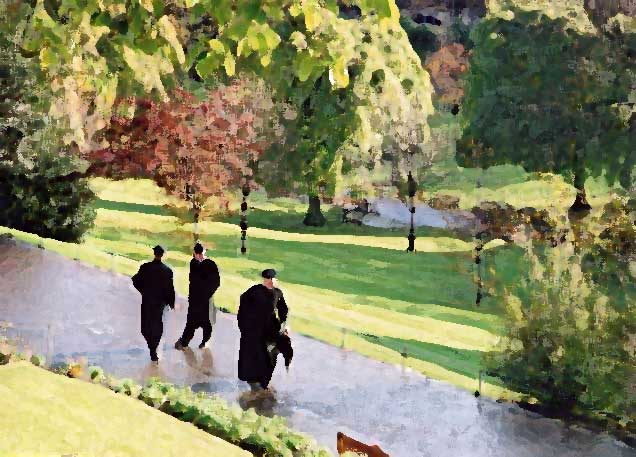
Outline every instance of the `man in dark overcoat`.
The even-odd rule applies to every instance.
[[[217,265],[213,260],[205,257],[205,249],[200,243],[196,243],[193,250],[193,258],[190,263],[188,304],[187,320],[185,328],[181,337],[175,344],[176,349],[181,350],[188,346],[194,335],[196,329],[200,327],[203,332],[203,338],[199,348],[204,348],[210,339],[212,334],[212,324],[210,315],[215,313],[214,305],[211,302],[213,295],[220,286],[220,277]]]
[[[160,246],[156,246],[153,250],[155,257],[153,261],[143,264],[137,273],[132,277],[133,285],[142,294],[141,315],[141,332],[147,343],[152,361],[158,362],[157,349],[163,333],[163,312],[166,305],[174,310],[175,295],[172,270],[166,265],[161,260],[165,250]]]
[[[276,361],[276,353],[274,349],[279,336],[287,334],[286,325],[288,309],[281,290],[275,287],[276,272],[272,268],[262,271],[263,282],[251,287],[241,295],[237,317],[240,334],[240,344],[238,366],[238,373],[239,379],[248,383],[253,391],[267,389],[273,373]]]

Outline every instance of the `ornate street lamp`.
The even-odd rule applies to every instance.
[[[240,222],[241,234],[241,254],[245,255],[247,251],[246,246],[246,234],[248,226],[247,221],[247,213],[248,207],[247,202],[247,198],[249,195],[251,190],[249,185],[246,181],[242,188],[242,192],[243,198],[241,205],[241,218]]]
[[[186,200],[190,202],[192,206],[191,207],[193,214],[194,231],[193,235],[195,243],[198,240],[198,224],[199,220],[200,206],[197,202],[196,197],[196,188],[192,185],[186,182],[185,188],[185,192]]]
[[[409,171],[408,175],[407,184],[409,199],[410,223],[410,229],[408,237],[409,244],[406,252],[415,252],[415,239],[416,239],[414,227],[414,217],[415,211],[414,198],[417,191],[417,184],[413,177],[411,172]]]

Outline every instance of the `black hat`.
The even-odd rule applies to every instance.
[[[165,251],[164,250],[161,246],[158,245],[153,248],[153,253],[154,251],[155,256],[161,256],[163,255]]]
[[[194,245],[194,252],[197,254],[202,254],[204,250],[204,249],[203,245],[198,242]]]
[[[273,269],[267,269],[263,271],[262,272],[262,277],[266,279],[272,279],[276,277],[276,271]]]

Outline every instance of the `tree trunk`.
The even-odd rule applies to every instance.
[[[324,226],[326,223],[326,219],[322,213],[320,207],[321,203],[318,196],[309,196],[309,205],[308,210],[304,219],[303,224],[309,226]]]
[[[569,210],[569,213],[573,213],[577,214],[582,215],[581,213],[587,213],[593,208],[589,204],[586,197],[585,185],[584,176],[580,173],[576,173],[574,179],[574,186],[577,191],[576,197]]]

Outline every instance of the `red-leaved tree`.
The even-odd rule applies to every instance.
[[[252,170],[249,165],[256,161],[271,143],[282,138],[282,129],[277,121],[276,108],[270,93],[262,83],[246,79],[238,79],[228,86],[220,86],[207,94],[204,101],[181,89],[174,90],[168,103],[159,103],[142,100],[120,100],[120,108],[134,103],[136,113],[132,118],[122,115],[113,116],[110,127],[101,134],[104,148],[89,153],[92,174],[114,178],[133,177],[151,177],[173,194],[178,195],[191,202],[196,222],[206,199],[211,196],[224,197],[230,191],[246,183],[251,185]]]

